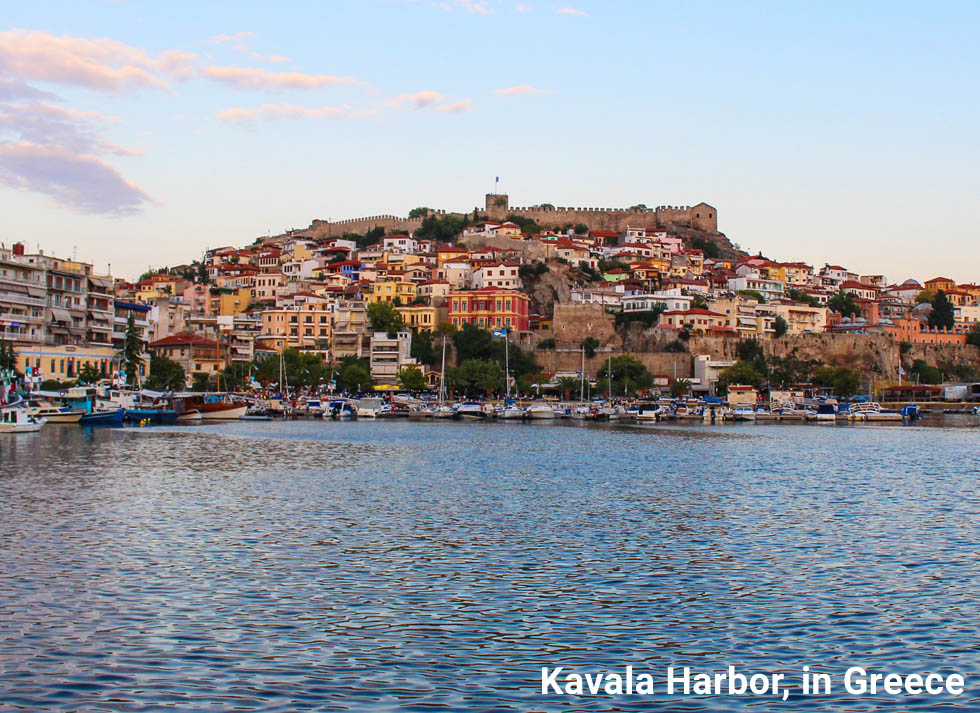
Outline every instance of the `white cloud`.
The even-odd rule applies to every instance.
[[[439,102],[443,100],[444,96],[440,92],[429,90],[412,93],[404,93],[397,96],[388,102],[391,107],[400,108],[407,106],[417,109],[423,109]]]
[[[523,14],[530,12],[532,9],[529,5],[520,4],[515,7],[516,12]]]
[[[207,40],[209,44],[229,44],[234,49],[250,57],[251,59],[262,62],[275,63],[281,63],[288,62],[289,58],[279,55],[263,55],[251,48],[249,41],[256,36],[254,32],[238,32],[231,34],[220,34],[212,36]]]
[[[440,8],[449,11],[455,9],[460,9],[474,14],[487,15],[491,14],[492,10],[488,7],[485,0],[443,0],[436,3]]]
[[[577,16],[584,17],[589,15],[586,11],[577,8],[571,7],[562,7],[557,10],[557,13],[572,16]]]

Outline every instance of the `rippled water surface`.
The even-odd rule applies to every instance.
[[[124,711],[465,710],[523,711],[692,710],[980,710],[980,596],[977,429],[817,426],[668,427],[313,421],[235,424],[181,429],[94,429],[48,426],[39,434],[0,437],[0,710]],[[804,664],[839,676],[850,664],[891,671],[957,670],[967,675],[968,692],[958,698],[825,696],[804,698],[796,688],[788,701],[729,697],[541,696],[539,667],[561,665],[585,673],[631,665],[658,674],[670,665],[718,671],[730,663],[749,671],[797,673]]]

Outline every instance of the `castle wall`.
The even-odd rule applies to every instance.
[[[697,206],[662,206],[652,209],[577,207],[512,207],[509,203],[509,197],[503,194],[486,194],[485,209],[490,220],[503,220],[507,215],[514,214],[531,219],[545,227],[557,226],[562,227],[568,224],[584,223],[592,229],[617,231],[622,232],[628,227],[651,229],[666,226],[688,227],[713,232],[717,232],[717,210],[703,202]]]

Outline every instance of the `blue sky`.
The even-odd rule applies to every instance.
[[[568,1],[370,0],[305,3],[195,3],[124,1],[7,3],[0,43],[0,241],[23,240],[131,277],[147,267],[189,261],[211,245],[244,244],[260,235],[323,220],[405,212],[418,205],[470,211],[499,177],[513,204],[605,206],[712,203],[719,211],[720,227],[735,243],[777,259],[840,263],[862,273],[883,272],[895,281],[945,275],[973,282],[979,249],[971,208],[978,189],[978,5],[971,3],[689,3]]]

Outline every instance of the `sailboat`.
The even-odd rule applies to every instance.
[[[445,380],[446,358],[446,335],[442,334],[442,362],[440,375],[439,398],[437,406],[433,410],[433,417],[445,419],[454,417],[455,413],[452,407],[445,404]]]
[[[504,330],[505,344],[505,376],[506,394],[504,404],[497,413],[498,419],[505,420],[520,420],[524,418],[525,414],[524,412],[511,397],[510,392],[509,351],[509,330]]]

